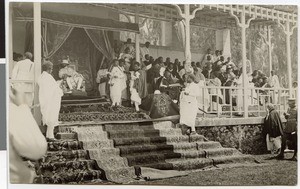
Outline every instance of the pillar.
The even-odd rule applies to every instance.
[[[41,43],[41,3],[39,2],[35,2],[34,1],[33,6],[34,30],[34,54],[33,52],[34,58],[34,105],[40,104],[39,103],[38,96],[38,90],[37,81],[38,79],[41,74],[41,62],[42,58],[41,51],[42,48]],[[39,126],[41,123],[41,116],[40,107],[35,107],[33,111],[34,112],[34,116]]]
[[[9,61],[8,63],[10,67],[13,63],[13,25],[12,27],[13,23],[13,10],[12,5],[13,3],[6,2],[9,4],[9,13],[8,11],[9,17],[9,27],[8,32],[9,30],[8,37],[8,49],[9,55],[8,59]],[[9,77],[10,75],[12,73],[9,73]],[[10,70],[8,71],[13,71],[11,70]]]
[[[139,33],[135,33],[135,49],[136,53],[135,55],[136,61],[140,62],[141,61],[140,58],[140,37]],[[137,14],[135,17],[135,21],[138,25],[139,23],[139,17]]]
[[[241,13],[240,14],[240,18],[236,15],[234,15],[232,5],[230,14],[234,17],[237,23],[237,24],[241,29],[242,47],[242,67],[243,87],[244,101],[243,99],[244,112],[244,116],[245,118],[248,117],[248,106],[247,85],[248,87],[247,82],[250,82],[246,80],[247,74],[247,66],[246,43],[246,29],[249,28],[250,22],[256,17],[252,17],[246,21],[246,18],[245,13],[246,15],[245,5],[243,5],[243,9]]]
[[[248,80],[247,82],[246,78],[247,72],[247,67],[246,63],[247,59],[246,54],[246,30],[245,17],[245,13],[242,13],[241,16],[241,29],[242,47],[242,70],[243,77],[244,97],[243,103],[244,111],[244,117],[248,117],[248,105],[247,101],[248,101],[246,93],[246,88]]]
[[[288,79],[288,84],[290,92],[290,98],[292,94],[291,89],[292,91],[292,74],[291,57],[290,40],[290,38],[292,34],[293,33],[289,31],[290,29],[290,23],[287,21],[285,26],[287,31],[286,34],[286,47],[287,59],[287,63]]]
[[[166,22],[164,21],[159,22],[161,23],[161,46],[166,46],[166,34],[167,36],[166,31]]]
[[[186,65],[190,65],[191,63],[191,58],[190,41],[190,19],[191,21],[190,12],[190,5],[188,4],[184,4],[184,8],[185,18],[184,16],[185,22],[185,55]]]
[[[267,38],[268,36],[268,44],[267,42],[268,48],[269,63],[270,73],[270,77],[271,75],[271,71],[273,70],[272,61],[272,50],[271,35],[271,28],[269,25],[267,28],[267,34],[268,32]]]

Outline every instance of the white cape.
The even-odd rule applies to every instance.
[[[61,103],[61,97],[63,96],[63,92],[61,88],[60,88],[58,84],[53,77],[53,76],[48,73],[44,71],[41,75],[38,82],[39,88],[39,98],[41,113],[42,113],[43,123],[49,126],[57,126],[58,124],[58,119]]]

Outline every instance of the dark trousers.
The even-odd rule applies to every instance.
[[[292,143],[292,147],[294,148],[292,148],[294,151],[294,156],[297,155],[297,133],[293,134],[289,133],[284,133],[282,137],[282,142],[280,155],[283,155],[284,154],[284,150],[286,149],[287,140],[291,141]]]

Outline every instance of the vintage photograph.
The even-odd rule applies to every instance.
[[[8,43],[7,72],[9,95],[8,118],[9,182],[15,184],[141,185],[193,186],[244,186],[297,185],[297,136],[298,10],[297,5],[195,4],[167,4],[89,3],[82,1],[82,3],[58,2],[9,2],[8,19]]]

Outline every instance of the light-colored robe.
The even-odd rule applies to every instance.
[[[121,100],[122,92],[126,87],[126,85],[124,86],[124,78],[125,80],[124,68],[119,66],[114,66],[116,67],[113,67],[110,73],[110,76],[111,78],[109,82],[110,86],[110,94],[111,100],[113,104],[113,105],[117,103],[117,104],[121,104]],[[126,84],[126,81],[125,83]]]
[[[22,60],[16,63],[12,71],[11,79],[14,80],[19,81],[24,80],[31,81],[33,82],[34,74],[34,65],[32,61],[28,59],[24,59],[26,60]],[[14,88],[19,91],[25,93],[25,97],[27,105],[30,106],[33,104],[33,96],[34,98],[33,91],[33,84],[34,83],[22,82],[16,82],[18,83],[14,83]]]
[[[199,95],[199,87],[196,83],[192,82],[193,83],[188,84],[184,91],[181,92],[180,97],[180,124],[184,124],[192,128],[192,131],[196,130],[195,129],[195,123],[198,110],[197,96]],[[186,95],[184,94],[185,92],[190,94]]]
[[[34,170],[30,169],[22,159],[21,156],[31,160],[37,160],[44,156],[47,150],[47,143],[38,126],[28,106],[26,104],[18,106],[10,102],[9,109],[9,160],[10,182],[13,184],[25,184],[32,183],[35,176]]]
[[[58,125],[58,120],[59,112],[61,104],[61,97],[63,96],[63,92],[56,81],[55,80],[52,75],[51,75],[47,72],[44,71],[41,75],[38,82],[39,88],[39,99],[42,116],[43,123],[50,127],[53,127]]]
[[[99,69],[98,73],[97,71],[97,75],[96,82],[99,84],[98,89],[101,97],[102,96],[106,96],[106,82],[102,82],[101,84],[101,79],[104,78],[106,78],[107,77],[108,69]]]

